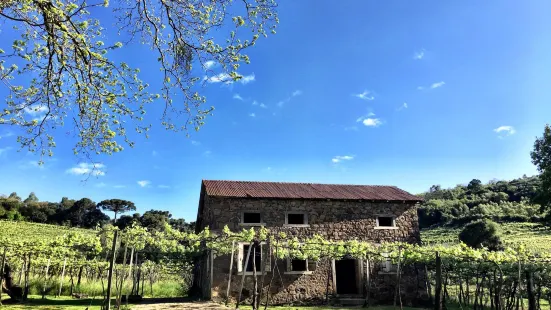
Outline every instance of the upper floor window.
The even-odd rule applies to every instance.
[[[378,215],[376,219],[376,228],[381,229],[393,229],[397,228],[396,225],[394,216],[384,215]]]
[[[308,217],[307,213],[301,212],[288,212],[286,213],[285,222],[285,226],[305,227],[309,226],[308,221]]]
[[[262,217],[260,212],[248,211],[246,211],[241,213],[241,225],[254,226],[263,226],[264,224],[262,221]]]

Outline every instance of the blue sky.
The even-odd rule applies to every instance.
[[[76,199],[87,197],[97,201],[109,198],[134,200],[140,213],[150,209],[169,210],[176,216],[195,221],[201,179],[216,179],[396,185],[413,193],[425,192],[433,183],[448,187],[477,178],[485,182],[491,179],[509,179],[536,173],[529,156],[535,137],[541,135],[546,122],[551,122],[551,25],[549,1],[469,1],[453,2],[431,1],[280,1],[279,12],[281,22],[276,35],[262,40],[248,52],[252,63],[239,69],[248,79],[248,83],[235,83],[229,86],[211,82],[203,91],[216,110],[199,132],[192,132],[191,137],[164,131],[156,121],[149,140],[137,138],[137,146],[115,155],[100,158],[102,175],[88,178],[78,174],[87,170],[72,153],[73,139],[60,134],[54,158],[41,167],[35,165],[39,157],[18,151],[13,128],[0,127],[0,194],[16,191],[23,197],[33,190],[41,200],[58,201],[64,196]],[[142,70],[142,78],[154,86],[160,78],[156,61],[143,47],[135,46],[118,55]],[[150,106],[153,116],[163,108],[162,102]],[[4,97],[7,90],[0,87],[0,96]]]

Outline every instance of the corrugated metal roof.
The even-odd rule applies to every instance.
[[[303,199],[315,199],[362,200],[385,201],[402,201],[419,202],[424,199],[411,194],[394,186],[366,185],[349,185],[327,184],[301,183],[268,182],[235,181],[213,180],[203,180],[206,192],[208,196],[237,197],[272,198]]]

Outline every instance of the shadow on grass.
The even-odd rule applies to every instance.
[[[30,298],[24,301],[14,301],[10,299],[2,300],[2,304],[6,305],[6,306],[10,305],[29,306],[61,306],[65,307],[80,306],[100,306],[103,304],[104,300],[100,297],[84,299],[53,298],[52,297],[43,299],[39,297],[35,298]],[[133,304],[147,304],[170,303],[177,303],[194,301],[190,298],[184,297],[178,297],[176,298],[145,298],[141,301],[137,303],[130,303]],[[111,302],[112,305],[116,304],[116,299],[112,299]],[[125,304],[124,300],[122,304]]]

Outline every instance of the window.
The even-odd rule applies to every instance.
[[[241,221],[240,225],[255,226],[263,226],[261,214],[260,212],[243,212],[241,215]]]
[[[391,257],[390,257],[389,253],[382,253],[383,259],[381,262],[381,273],[396,273],[397,269],[397,264],[394,264]]]
[[[391,229],[396,228],[394,216],[386,216],[380,215],[382,216],[377,216],[377,224],[376,228],[383,229]]]
[[[287,212],[286,215],[285,222],[285,226],[300,227],[308,227],[308,217],[306,213],[302,212]]]
[[[288,257],[287,260],[287,269],[284,274],[292,274],[299,275],[312,274],[314,270],[315,271],[317,266],[317,262],[306,259],[293,259]]]
[[[256,272],[262,272],[262,265],[265,264],[265,272],[270,271],[271,266],[270,261],[269,249],[268,249],[266,244],[262,243],[252,247],[250,253],[249,260],[245,269],[244,267],[246,260],[250,245],[250,243],[239,243],[238,260],[238,272],[242,273],[244,268],[247,275],[248,274],[252,274],[254,266],[256,266]]]

